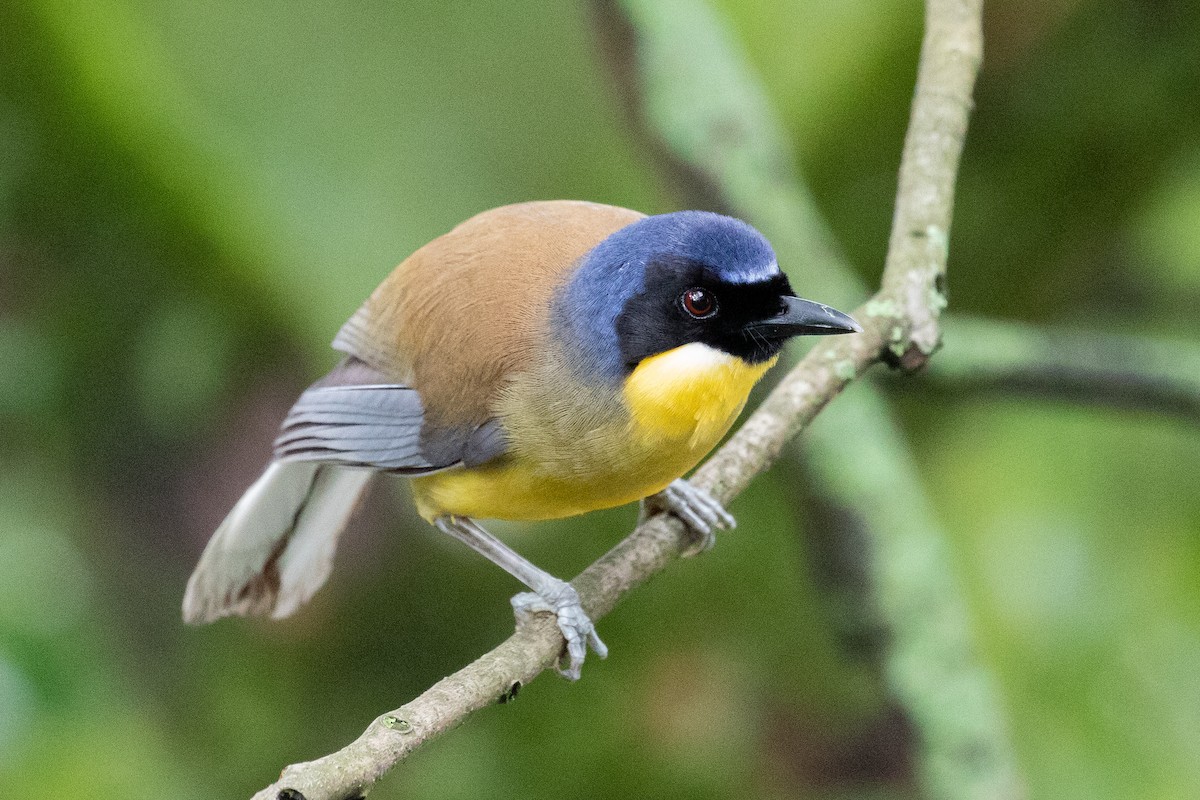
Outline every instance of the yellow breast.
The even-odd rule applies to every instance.
[[[621,394],[620,413],[573,436],[554,436],[545,429],[555,421],[527,410],[508,425],[513,454],[484,467],[451,470],[415,479],[412,484],[419,512],[428,519],[441,514],[520,520],[559,518],[636,501],[658,491],[694,467],[726,433],[742,409],[752,387],[775,360],[754,364],[702,344],[692,343],[643,360],[627,378]]]

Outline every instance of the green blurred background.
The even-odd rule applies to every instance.
[[[533,198],[580,197],[656,212],[680,207],[626,122],[599,61],[586,9],[555,3],[106,0],[0,0],[0,795],[7,797],[245,797],[273,780],[284,764],[321,755],[508,635],[513,581],[415,519],[400,479],[379,487],[345,539],[331,583],[295,619],[186,628],[178,618],[182,588],[207,537],[268,458],[275,428],[296,393],[334,363],[330,337],[392,266],[422,243],[484,208]],[[1178,420],[937,388],[922,379],[884,382],[951,550],[1032,797],[1049,799],[1200,798],[1200,433]],[[763,477],[733,507],[741,526],[706,557],[676,564],[600,623],[612,657],[590,660],[578,685],[547,676],[418,753],[380,784],[373,797],[915,798],[915,732],[881,681],[877,643],[846,615],[845,590],[826,554],[857,555],[798,458]],[[997,0],[987,8],[985,65],[963,165],[951,253],[952,310],[1044,326],[1135,334],[1200,348],[1200,12],[1185,0]],[[721,0],[717,4],[788,127],[797,163],[860,278],[873,286],[882,264],[921,31],[921,5],[913,0]],[[536,564],[570,576],[617,541],[635,517],[627,508],[559,524],[496,527]],[[803,294],[805,264],[786,265]],[[837,425],[837,401],[815,425]]]

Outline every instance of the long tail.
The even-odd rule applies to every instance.
[[[246,492],[213,535],[189,581],[183,602],[183,618],[190,623],[204,623],[229,615],[270,615],[275,618],[287,617],[312,596],[329,575],[338,538],[374,473],[369,470],[306,462],[275,462]]]

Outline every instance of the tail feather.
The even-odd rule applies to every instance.
[[[311,462],[276,462],[249,488],[215,532],[188,583],[183,603],[183,618],[189,623],[201,623],[232,615],[270,615],[276,619],[289,615],[312,596],[328,578],[338,538],[372,476],[372,471]]]

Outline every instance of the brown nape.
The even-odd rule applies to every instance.
[[[494,403],[511,376],[539,360],[538,345],[547,327],[551,296],[582,257],[607,236],[645,216],[629,209],[577,201],[547,201],[512,205],[481,213],[416,251],[396,268],[383,282],[341,333],[335,345],[396,381],[419,390],[428,421],[440,426],[480,425],[492,415]]]

